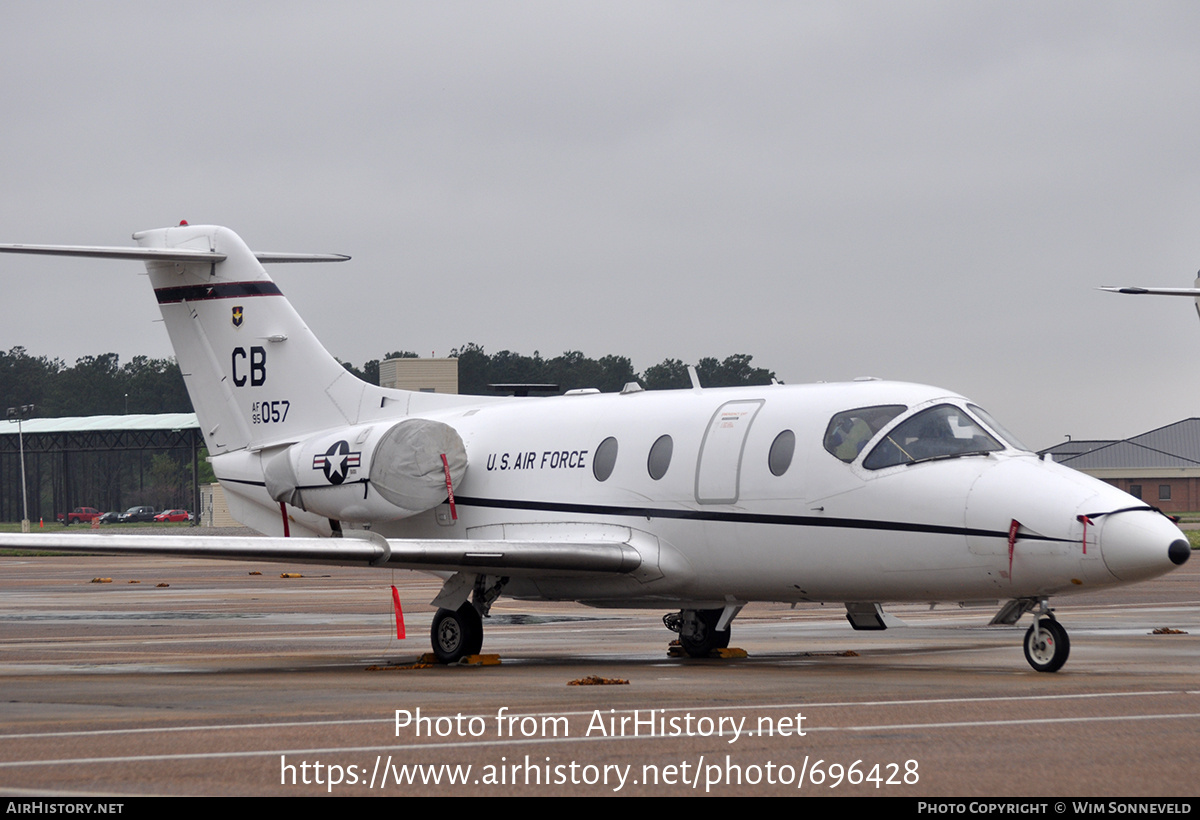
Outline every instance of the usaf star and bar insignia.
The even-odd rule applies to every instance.
[[[326,479],[330,484],[339,485],[345,480],[349,471],[358,468],[361,462],[361,451],[350,451],[348,443],[344,440],[340,440],[335,443],[323,454],[315,455],[313,459],[313,470],[322,470]]]

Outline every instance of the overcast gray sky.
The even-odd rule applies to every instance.
[[[0,12],[0,242],[123,245],[132,231],[187,221],[228,225],[257,250],[348,253],[354,261],[338,266],[279,266],[271,273],[333,354],[356,365],[395,348],[442,355],[471,340],[495,351],[628,355],[638,371],[666,359],[748,353],[788,383],[876,376],[936,384],[975,398],[1035,448],[1073,437],[1123,437],[1200,413],[1196,357],[1200,328],[1189,300],[1118,297],[1093,290],[1100,284],[1190,285],[1200,261],[1200,4],[1192,2],[1006,2],[710,2],[314,3],[6,2]],[[68,360],[96,353],[171,355],[153,297],[136,263],[9,257],[0,260],[0,345]]]

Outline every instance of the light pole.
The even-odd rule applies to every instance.
[[[36,406],[30,404],[17,407],[10,407],[7,411],[7,416],[10,423],[15,421],[18,425],[22,495],[23,508],[22,533],[30,533],[30,524],[28,514],[25,461],[24,457],[22,421],[29,418]]]

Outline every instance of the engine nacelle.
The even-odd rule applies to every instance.
[[[448,498],[446,471],[448,467],[452,484],[457,487],[467,469],[467,455],[461,438],[453,428],[441,422],[411,417],[396,423],[384,422],[351,426],[305,439],[272,454],[262,453],[264,481],[271,498],[329,518],[360,523],[405,518],[436,507]]]

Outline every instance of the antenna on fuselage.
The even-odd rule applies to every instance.
[[[496,384],[488,384],[488,388],[497,392],[507,393],[515,397],[528,397],[532,392],[551,393],[557,393],[559,389],[559,384],[531,383],[498,383]]]

